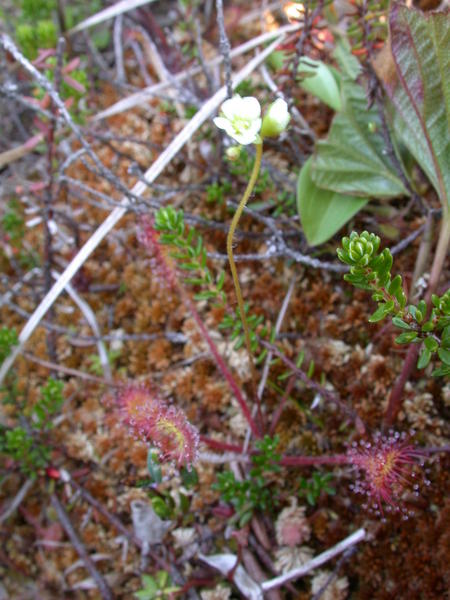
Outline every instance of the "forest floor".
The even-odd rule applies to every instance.
[[[72,281],[73,294],[63,292],[15,361],[3,410],[9,423],[22,423],[17,406],[25,416],[37,402],[50,374],[62,381],[64,402],[44,438],[52,452],[47,468],[25,474],[18,463],[6,458],[0,461],[0,517],[16,498],[18,506],[1,522],[0,599],[108,598],[88,569],[85,555],[116,598],[132,598],[143,585],[142,575],[167,571],[181,598],[242,598],[237,587],[198,558],[223,553],[236,555],[252,578],[262,582],[309,560],[364,527],[366,539],[341,556],[315,571],[270,594],[268,598],[318,598],[317,590],[335,575],[320,597],[328,599],[384,600],[393,599],[442,600],[449,586],[450,520],[446,455],[434,454],[425,462],[427,485],[421,485],[419,495],[407,494],[402,498],[412,515],[406,520],[387,514],[385,520],[366,509],[362,498],[350,491],[355,469],[345,466],[285,467],[265,473],[264,489],[269,489],[272,507],[254,511],[249,522],[239,529],[230,506],[213,486],[219,473],[231,470],[237,477],[248,478],[248,464],[221,450],[220,443],[243,447],[250,433],[232,391],[215,362],[184,296],[173,290],[137,237],[145,216],[156,202],[182,208],[190,226],[201,232],[206,250],[220,255],[207,260],[213,274],[227,269],[225,240],[234,208],[246,185],[250,159],[240,158],[240,172],[223,158],[224,139],[209,119],[187,142],[95,250]],[[375,307],[370,295],[347,284],[341,274],[325,266],[317,269],[281,256],[237,262],[244,299],[265,324],[273,326],[283,313],[275,344],[292,362],[303,356],[302,367],[319,386],[336,394],[348,411],[344,412],[295,377],[279,359],[271,364],[262,398],[263,422],[271,436],[278,436],[279,454],[316,456],[339,454],[360,437],[349,414],[357,413],[369,436],[381,430],[389,393],[402,368],[407,349],[393,343],[396,332],[388,325],[367,323]],[[52,159],[60,179],[51,205],[60,227],[53,239],[52,270],[60,273],[123,197],[116,180],[129,190],[190,120],[194,108],[183,98],[167,91],[116,115],[97,120],[96,115],[147,82],[130,43],[123,54],[126,85],[97,80],[85,97],[87,116],[79,127],[95,154],[117,179],[108,181],[97,174],[90,159],[75,160],[62,170],[60,165],[81,147],[73,133],[57,138]],[[258,188],[250,202],[252,213],[242,216],[234,252],[264,256],[272,240],[267,220],[280,223],[292,248],[327,265],[339,264],[335,253],[339,236],[311,250],[303,239],[295,204],[296,175],[317,139],[326,135],[333,112],[281,74],[277,83],[286,89],[311,130],[309,134],[294,125],[280,141],[267,142]],[[152,480],[148,464],[148,444],[132,433],[119,407],[125,386],[140,385],[180,409],[202,436],[193,478],[170,462],[161,461],[161,482]],[[20,251],[34,257],[33,267],[18,265],[13,254],[2,253],[2,324],[20,331],[44,294],[46,236],[41,222],[24,230]],[[418,447],[435,447],[447,444],[450,387],[420,370],[407,383],[395,430],[413,434]],[[395,246],[427,221],[418,206],[401,199],[358,213],[341,233],[368,230],[380,236],[384,246]],[[46,178],[48,154],[36,151],[0,171],[3,212],[14,197],[25,220],[32,220],[26,209],[45,204],[45,195],[32,185]],[[203,300],[194,306],[238,385],[252,405],[251,375],[245,348],[235,349],[228,332],[219,328],[225,308]],[[172,24],[168,46],[158,45],[161,58],[173,67],[157,70],[155,55],[142,38],[145,20],[139,16],[135,31],[127,22],[127,35],[143,48],[148,77],[174,76],[195,60],[180,51],[196,38],[192,30]],[[236,2],[224,12],[232,48],[262,33],[260,11],[245,2]],[[282,544],[278,525],[282,509],[304,506],[303,532],[297,545]],[[395,255],[394,270],[410,282],[421,241],[420,236]],[[314,473],[331,474],[332,494],[322,490],[310,504],[301,492]],[[240,88],[241,94],[268,99],[267,79],[256,69]],[[204,75],[184,84],[200,106],[211,95]],[[218,33],[214,20],[201,46],[206,61],[217,55]],[[104,371],[98,352],[99,338],[106,345],[112,377]],[[235,307],[233,283],[227,274],[223,288],[231,307]],[[81,298],[95,316],[96,332],[76,298]],[[150,525],[152,504],[168,523]],[[250,59],[246,53],[233,60],[233,72],[243,67]],[[264,24],[286,25],[276,9]],[[164,13],[157,11],[147,31],[154,31]],[[299,33],[294,31],[286,40],[295,47]],[[427,190],[426,201],[437,206],[432,190]],[[68,520],[75,532],[75,539],[68,534]],[[282,398],[284,407],[273,420]],[[220,442],[215,450],[207,440]],[[191,300],[193,287],[185,286]]]

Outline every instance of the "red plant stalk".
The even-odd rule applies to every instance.
[[[348,406],[340,399],[338,395],[328,390],[327,389],[311,379],[288,358],[279,350],[277,346],[269,343],[264,340],[260,340],[261,344],[267,348],[281,360],[293,373],[297,377],[308,386],[320,394],[324,400],[334,403],[336,405],[352,419],[359,434],[364,435],[365,431],[365,425],[355,410]]]
[[[261,432],[253,418],[249,407],[240,389],[213,341],[194,305],[190,298],[183,288],[179,286],[180,295],[195,321],[199,329],[208,345],[211,352],[215,360],[217,366],[222,373],[234,395],[251,430],[253,435],[258,438],[261,438]]]
[[[154,229],[153,220],[148,218],[143,221],[139,235],[139,239],[156,260],[161,268],[164,278],[170,286],[176,290],[195,321],[198,328],[205,340],[218,367],[231,389],[254,436],[260,439],[261,435],[260,429],[251,415],[251,411],[236,381],[219,352],[201,318],[196,308],[189,295],[179,281],[177,274],[175,265],[170,264],[158,241],[160,233]]]
[[[403,402],[403,391],[406,383],[413,372],[415,367],[419,350],[419,345],[413,343],[409,349],[400,374],[390,394],[384,420],[385,426],[389,427],[393,425],[401,409]],[[428,315],[431,310],[431,296],[436,290],[448,250],[450,235],[450,216],[444,208],[440,234],[433,261],[430,277],[429,284],[425,298],[428,308]]]
[[[292,374],[289,379],[287,384],[286,389],[280,401],[278,406],[273,414],[269,430],[269,435],[272,436],[274,435],[276,428],[285,406],[289,398],[291,392],[294,387],[296,381],[296,377]]]
[[[239,454],[243,454],[244,450],[243,446],[237,444],[233,444],[210,438],[208,436],[200,435],[200,441],[208,445],[211,449],[226,452],[235,452]]]
[[[403,363],[402,370],[395,383],[390,393],[386,410],[384,417],[384,425],[388,427],[392,426],[395,422],[403,404],[403,391],[406,384],[414,370],[417,360],[419,349],[419,345],[415,344],[411,344],[407,352],[406,357]]]

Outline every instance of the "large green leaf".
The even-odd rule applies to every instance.
[[[418,162],[430,180],[444,205],[450,206],[450,79],[450,22],[449,13],[430,13],[426,15],[419,11],[394,2],[389,18],[391,47],[394,69],[384,69],[382,76],[385,88],[397,112],[394,121],[395,132]]]
[[[308,242],[312,246],[320,244],[328,240],[357,212],[367,203],[368,199],[344,195],[317,187],[311,178],[311,172],[312,158],[310,157],[303,166],[298,179],[297,190],[297,205],[304,233]]]
[[[300,84],[302,88],[309,92],[317,97],[336,111],[340,111],[342,107],[341,97],[338,85],[332,71],[326,64],[321,61],[314,60],[309,58],[301,58],[298,71],[303,78]]]
[[[312,178],[319,187],[343,194],[367,197],[388,198],[407,194],[402,182],[393,168],[386,153],[378,111],[374,108],[368,109],[365,93],[361,86],[344,77],[341,84],[344,103],[343,110],[334,117],[327,140],[318,142],[313,160]]]

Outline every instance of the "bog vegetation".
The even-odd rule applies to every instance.
[[[15,598],[252,598],[359,599],[414,598],[441,599],[448,588],[448,503],[446,492],[450,358],[450,300],[448,252],[450,236],[450,21],[446,3],[373,0],[240,1],[204,0],[123,0],[115,2],[6,1],[0,10],[0,283],[0,518],[2,539],[0,596]]]

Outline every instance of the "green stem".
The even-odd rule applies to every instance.
[[[245,343],[248,355],[250,365],[252,380],[253,390],[256,391],[256,375],[251,348],[250,332],[245,314],[244,303],[241,290],[236,266],[233,254],[233,242],[234,234],[243,211],[255,185],[260,170],[263,146],[262,143],[256,144],[256,155],[254,164],[250,179],[248,183],[247,187],[231,222],[227,237],[227,251],[230,268],[234,284],[237,301],[245,337]]]

